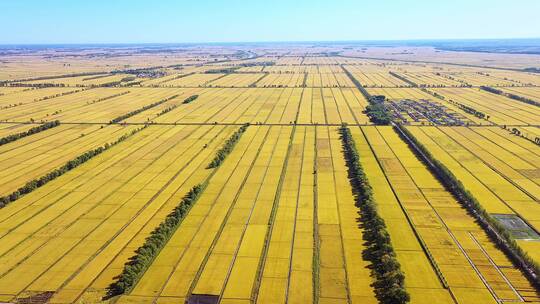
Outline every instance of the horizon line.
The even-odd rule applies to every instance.
[[[416,42],[448,42],[452,41],[456,42],[463,41],[494,41],[517,40],[540,40],[540,36],[538,37],[527,37],[483,38],[423,38],[401,39],[376,39],[354,40],[271,40],[249,41],[212,41],[190,42],[36,42],[4,43],[0,43],[0,46],[47,46],[92,45],[176,45],[185,45],[224,44],[267,44],[285,43],[291,44],[295,43],[299,44],[304,43],[363,43]]]

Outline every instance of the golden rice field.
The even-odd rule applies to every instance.
[[[501,300],[512,301],[519,301],[526,297],[528,301],[540,301],[527,281],[519,276],[519,272],[497,247],[493,246],[483,230],[467,212],[437,180],[390,127],[364,127],[352,131],[357,140],[358,149],[368,171],[368,178],[373,181],[375,195],[379,198],[381,214],[388,223],[388,228],[393,240],[406,275],[406,280],[413,302],[421,303],[428,298],[437,299],[425,301],[440,303],[496,303]]]
[[[540,303],[540,288],[465,206],[463,201],[446,187],[443,179],[391,125],[376,125],[370,118],[370,95],[385,95],[384,105],[405,100],[426,101],[462,118],[463,125],[444,126],[425,120],[405,124],[406,130],[458,179],[490,216],[512,219],[528,229],[508,227],[518,247],[540,264],[540,145],[540,108],[529,100],[540,102],[540,75],[518,70],[530,59],[509,60],[507,56],[447,57],[448,62],[432,63],[434,53],[417,47],[410,50],[427,62],[413,61],[383,48],[349,49],[341,45],[229,47],[216,45],[205,47],[186,46],[173,53],[165,49],[83,49],[0,53],[0,303],[119,303],[221,303],[225,304],[382,303],[373,249],[362,210],[363,198],[355,187],[354,174],[340,132],[342,124],[348,125],[362,167],[398,266],[412,304]],[[134,282],[125,292],[110,296],[110,289],[134,258],[195,185],[204,185],[200,194]],[[498,70],[479,65],[482,57],[502,60]],[[401,114],[413,121],[416,112],[403,108]],[[479,89],[485,85],[503,91],[503,95]],[[222,157],[220,166],[208,166],[217,157]],[[39,130],[58,120],[60,125]],[[521,101],[507,94],[523,97]]]
[[[356,214],[336,127],[274,127],[251,127],[234,152],[211,180],[208,189],[135,288],[130,294],[120,298],[118,303],[147,303],[167,301],[183,302],[189,294],[219,294],[223,303],[280,303],[284,302],[301,303],[311,302],[316,298],[321,302],[375,303],[367,263],[357,255],[362,251],[361,229],[357,227]]]
[[[490,93],[474,88],[435,88],[430,90],[444,96],[446,100],[456,102],[468,106],[489,116],[488,120],[493,123],[499,125],[537,125],[540,120],[540,108],[536,106],[513,100],[507,97]]]
[[[451,170],[467,189],[472,192],[486,211],[492,214],[516,214],[536,231],[540,228],[539,214],[540,188],[540,148],[528,141],[519,137],[511,136],[499,128],[487,127],[464,128],[460,127],[426,127],[420,128],[410,127],[411,132],[442,162]],[[540,243],[521,239],[519,243],[523,245],[524,250],[535,259],[540,261],[537,249]]]

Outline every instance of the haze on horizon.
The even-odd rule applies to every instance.
[[[478,0],[472,1],[460,0],[440,2],[424,0],[410,1],[389,0],[384,2],[351,0],[338,1],[302,0],[292,2],[283,0],[265,1],[184,1],[164,0],[157,2],[134,0],[120,0],[112,1],[100,0],[88,1],[54,0],[49,1],[27,0],[23,1],[0,1],[1,16],[0,25],[4,30],[0,38],[0,44],[106,43],[148,43],[292,41],[394,40],[427,39],[470,39],[539,38],[540,20],[536,15],[540,10],[540,0],[521,0],[518,5],[510,5],[506,0]]]

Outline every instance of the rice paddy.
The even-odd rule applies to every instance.
[[[398,261],[388,273],[402,279],[409,303],[540,303],[537,283],[506,247],[502,246],[491,231],[420,153],[427,152],[448,169],[490,217],[494,219],[529,260],[540,263],[540,128],[540,109],[533,103],[540,98],[538,75],[515,69],[475,67],[470,64],[423,63],[367,57],[377,48],[367,48],[365,56],[340,46],[287,47],[267,46],[244,50],[216,47],[187,47],[179,53],[158,49],[153,53],[134,53],[129,56],[105,49],[99,51],[115,53],[94,66],[88,57],[63,57],[64,63],[44,59],[48,52],[2,55],[5,68],[0,73],[0,219],[0,303],[381,303],[383,285],[371,255],[382,249],[370,243],[360,194],[354,183],[340,128],[348,127],[366,182],[364,186],[373,198],[377,215],[384,223],[381,236],[393,250],[384,258]],[[189,191],[200,184],[201,191],[160,247],[145,252],[149,237],[169,219]],[[397,106],[390,123],[404,127],[426,150],[420,150],[393,127],[376,125],[370,111],[374,96],[382,96],[382,107]],[[138,255],[145,257],[144,268],[133,278],[127,269]],[[121,275],[131,278],[131,285],[115,295],[110,291]],[[28,130],[57,120],[60,125],[35,132]],[[447,116],[426,115],[435,108],[444,110]],[[71,51],[100,56],[98,50]],[[456,118],[453,124],[439,123],[450,116]],[[481,87],[493,87],[503,94],[486,91]],[[210,165],[217,156],[220,162]]]

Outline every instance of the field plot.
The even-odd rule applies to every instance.
[[[500,88],[503,92],[513,94],[519,96],[525,97],[538,102],[540,103],[540,87],[509,87],[507,88]]]
[[[384,204],[379,210],[388,221],[390,234],[398,236],[392,239],[398,249],[398,257],[405,268],[406,286],[409,286],[412,298],[417,298],[419,303],[479,303],[493,303],[521,301],[525,300],[538,303],[540,299],[528,281],[503,253],[489,239],[485,232],[434,176],[390,127],[362,127],[362,133],[356,131],[357,143],[368,142],[378,165],[374,164],[370,151],[360,146],[359,150],[368,158],[361,160],[376,171],[379,165],[384,173],[385,179],[375,172],[368,173],[375,192]],[[411,227],[423,245],[425,254],[429,256],[432,266],[425,263],[425,255],[420,253],[413,236],[408,230],[404,218],[410,223]],[[399,251],[404,246],[412,246],[416,251],[403,252]],[[428,300],[425,295],[438,296],[438,301]],[[434,268],[441,281],[435,281],[432,272]],[[389,184],[393,192],[386,191],[385,186]],[[402,210],[393,202],[396,198]],[[442,289],[440,283],[447,287],[446,291]],[[451,299],[446,292],[452,294]],[[420,272],[425,274],[419,277]]]
[[[257,73],[262,72],[265,67],[265,66],[260,65],[262,66],[254,66],[242,67],[236,71],[241,72]]]
[[[206,83],[206,86],[211,87],[249,87],[255,84],[259,79],[263,78],[267,74],[259,73],[248,73],[244,74],[238,73],[232,73],[218,79]]]
[[[25,104],[41,101],[45,101],[58,96],[65,93],[77,91],[82,89],[70,88],[60,88],[62,87],[44,88],[39,89],[37,88],[25,88],[22,91],[21,88],[14,87],[12,88],[8,87],[0,88],[1,89],[19,89],[17,90],[5,90],[3,95],[0,95],[0,109],[4,109],[12,107],[16,107]]]
[[[302,87],[304,83],[305,75],[304,73],[285,73],[283,74],[270,74],[263,78],[257,82],[257,87]]]
[[[377,66],[369,68],[367,68],[364,66],[345,66],[344,68],[352,74],[354,78],[358,81],[365,87],[408,87],[411,85],[395,77],[388,73],[387,69]]]
[[[398,71],[396,74],[412,82],[421,87],[460,87],[464,85],[464,84],[458,81],[447,78],[442,76],[442,74],[437,72],[421,73],[406,72]]]
[[[12,93],[18,92],[32,90],[36,88],[20,87],[0,87],[0,96],[8,95]]]
[[[6,136],[19,133],[24,132],[30,129],[31,128],[37,126],[34,124],[19,124],[5,123],[1,123],[0,126],[0,138],[6,137]]]
[[[522,136],[523,136],[533,141],[538,141],[538,138],[540,138],[540,127],[520,127],[519,129]]]
[[[495,77],[499,79],[509,80],[518,85],[531,85],[540,86],[540,75],[533,73],[520,72],[508,71],[504,71],[490,70],[487,72],[490,76]]]
[[[188,297],[219,296],[223,303],[310,303],[316,298],[321,302],[376,303],[366,262],[359,258],[362,250],[362,234],[356,223],[357,216],[342,154],[337,127],[265,127],[252,126],[229,157],[211,180],[207,189],[166,246],[131,293],[121,297],[118,303],[133,302],[147,303],[182,302]]]
[[[309,71],[310,72],[318,73],[318,69],[317,66],[313,66],[285,65],[275,65],[271,66],[266,66],[263,70],[264,72],[281,74],[300,73],[305,73]]]
[[[276,65],[297,65],[301,64],[304,60],[304,57],[292,57],[284,56],[276,59],[275,62]]]
[[[92,284],[109,284],[125,262],[125,257],[133,254],[134,249],[141,245],[147,235],[172,209],[189,189],[206,178],[211,171],[204,169],[222,143],[237,128],[218,126],[151,126],[116,147],[2,209],[0,213],[0,238],[3,244],[0,254],[0,294],[3,300],[26,298],[45,292],[56,292],[49,303],[71,303],[77,301]],[[116,266],[111,266],[119,254],[123,254]]]
[[[97,125],[61,125],[55,128],[30,136],[21,139],[15,142],[0,146],[0,169],[3,173],[0,179],[0,197],[9,194],[16,190],[27,182],[40,177],[53,170],[63,165],[68,161],[89,150],[102,146],[106,143],[111,142],[135,129],[135,126],[109,126],[102,128]]]
[[[112,75],[108,74],[104,74],[100,75],[96,75],[82,76],[72,77],[58,78],[39,80],[24,82],[22,83],[31,85],[48,84],[52,84],[57,85],[74,87],[97,86],[116,83],[132,81],[136,79],[132,75],[126,74],[116,74]]]
[[[489,121],[501,125],[536,125],[540,120],[540,108],[533,105],[528,104],[499,95],[487,92],[474,88],[438,88],[430,90],[444,96],[446,100],[456,102],[472,108],[489,116]]]
[[[461,73],[450,73],[444,74],[448,77],[450,77],[455,80],[474,86],[509,86],[520,85],[518,82],[503,78],[494,77],[491,74],[479,72],[465,72]]]
[[[306,80],[306,87],[325,87],[329,88],[334,87],[355,87],[351,80],[347,77],[345,73],[308,73]]]
[[[181,103],[194,90],[187,90],[156,88],[95,88],[42,101],[25,103],[19,106],[6,109],[0,111],[0,120],[15,122],[25,122],[34,121],[39,122],[46,121],[59,120],[62,122],[83,122],[106,123],[113,119],[122,115],[159,101],[168,98],[178,95],[176,99],[171,100],[155,109],[160,111],[164,107]],[[144,116],[143,121],[155,117],[155,112],[147,112],[145,111],[138,116]]]
[[[179,78],[170,80],[165,82],[161,84],[161,86],[170,87],[201,87],[214,80],[225,76],[227,74],[221,74],[215,73],[207,74],[205,73],[201,74],[198,73]]]
[[[307,57],[303,57],[302,65],[335,65],[340,64],[343,59],[338,57],[329,57],[309,56],[305,56]]]
[[[229,123],[233,122],[244,123],[272,123],[291,124],[295,121],[302,124],[327,123],[338,124],[342,122],[353,123],[369,123],[368,117],[362,112],[367,104],[367,102],[360,92],[355,89],[323,88],[279,88],[265,89],[259,88],[237,89],[221,89],[214,88],[205,90],[195,102],[181,106],[154,120],[157,122],[176,123],[211,123],[216,122]]]
[[[477,199],[489,214],[510,215],[517,215],[527,223],[533,230],[540,231],[540,180],[539,176],[540,168],[540,147],[526,140],[512,135],[501,129],[490,127],[453,128],[439,127],[410,127],[409,129],[417,139],[425,145],[463,184]],[[524,248],[533,258],[538,258],[537,251],[531,248],[537,248],[540,242],[525,239],[517,242],[524,244]]]

